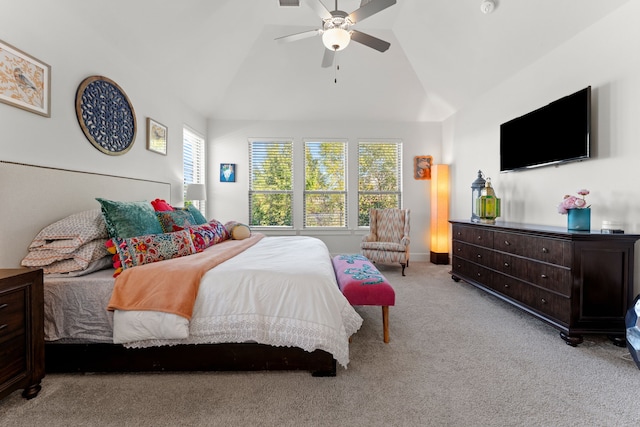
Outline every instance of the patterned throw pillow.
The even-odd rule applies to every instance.
[[[222,241],[229,239],[229,235],[223,225],[215,220],[213,220],[207,224],[203,224],[192,227],[189,228],[196,252],[201,252],[205,249]]]
[[[128,238],[114,238],[107,241],[106,245],[108,250],[113,256],[113,265],[115,269],[114,277],[118,276],[124,269],[146,264],[170,259],[190,255],[196,252],[188,229],[170,233],[148,235]]]
[[[195,220],[190,212],[183,210],[174,210],[170,211],[156,212],[157,217],[163,232],[168,233],[184,229],[196,224]]]
[[[100,198],[95,199],[100,203],[109,236],[114,237],[126,238],[130,237],[162,233],[163,231],[153,208],[150,202],[119,202]]]

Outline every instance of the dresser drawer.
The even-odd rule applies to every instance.
[[[530,261],[520,257],[499,252],[495,252],[493,255],[493,263],[490,265],[497,271],[519,278],[523,279],[527,277],[527,268]]]
[[[466,226],[454,225],[452,230],[453,234],[453,239],[489,248],[493,247],[494,232],[491,230],[482,228],[481,226],[472,227]]]
[[[543,263],[530,262],[526,274],[526,280],[547,289],[564,295],[567,297],[571,296],[572,275],[570,269]]]
[[[453,241],[453,255],[470,261],[490,266],[493,264],[493,251],[479,246],[473,245],[459,241]]]
[[[570,243],[562,240],[549,238],[529,236],[527,235],[503,232],[495,232],[494,241],[494,249],[505,252],[529,258],[563,266],[570,266],[571,259],[570,252]]]
[[[494,290],[508,297],[517,301],[521,300],[523,294],[525,289],[532,285],[530,285],[515,278],[508,276],[500,274],[494,274],[493,279],[494,279],[490,286]]]
[[[571,303],[570,299],[544,290],[533,286],[531,286],[523,290],[522,298],[522,302],[534,310],[548,317],[555,319],[563,324],[568,325],[570,320],[571,308]]]
[[[25,318],[26,304],[25,306],[26,291],[23,287],[16,290],[0,293],[0,345],[4,345],[6,341],[16,336],[25,334]]]
[[[467,260],[454,255],[452,261],[453,266],[452,270],[453,274],[459,274],[461,277],[476,281],[484,284],[492,281],[492,272],[488,269]]]

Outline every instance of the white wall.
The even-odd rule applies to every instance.
[[[355,205],[357,198],[357,144],[359,140],[373,140],[386,139],[401,140],[403,144],[403,182],[404,194],[403,207],[411,209],[411,260],[427,260],[429,253],[429,241],[430,181],[413,179],[413,158],[417,155],[432,155],[435,163],[442,163],[441,148],[441,127],[440,123],[321,122],[317,121],[287,122],[268,121],[260,122],[245,122],[211,121],[208,126],[209,141],[207,158],[209,167],[207,212],[223,222],[229,220],[248,221],[248,138],[293,138],[297,159],[302,160],[301,151],[304,138],[336,139],[348,139],[348,182],[349,198]],[[348,231],[294,231],[301,234],[312,234],[324,240],[332,253],[357,252],[364,230],[358,230],[356,214],[352,209],[349,213]],[[236,183],[221,183],[218,175],[219,163],[237,163]],[[300,219],[302,213],[302,202],[298,196],[293,213]],[[302,175],[296,175],[293,179],[302,182]]]
[[[567,216],[556,213],[556,207],[565,194],[574,193],[581,188],[590,189],[588,200],[592,205],[592,229],[599,229],[602,220],[616,219],[625,223],[625,232],[640,234],[640,186],[636,183],[640,158],[640,51],[640,2],[630,2],[489,92],[445,122],[443,126],[444,152],[453,159],[452,176],[454,192],[452,198],[452,218],[468,219],[471,214],[471,185],[479,168],[489,176],[503,207],[501,220],[566,227]],[[592,85],[592,160],[513,173],[499,174],[499,124],[528,112],[589,85]],[[640,251],[636,243],[635,294],[640,293]]]
[[[0,14],[0,39],[50,65],[51,69],[51,117],[47,118],[4,104],[0,104],[0,160],[4,160],[84,171],[88,171],[168,182],[172,184],[171,198],[173,203],[180,204],[182,200],[182,129],[185,124],[206,135],[206,120],[181,103],[176,97],[163,91],[163,82],[154,80],[154,76],[144,72],[135,64],[135,58],[123,57],[116,46],[109,42],[108,35],[96,33],[90,26],[71,13],[72,8],[65,8],[62,14],[55,2],[24,1],[5,6],[9,9]],[[75,95],[79,84],[90,75],[103,75],[113,80],[121,86],[133,104],[137,120],[137,135],[133,147],[124,155],[110,156],[98,151],[84,136],[75,115]],[[146,150],[146,117],[150,117],[168,126],[168,155],[164,156]]]

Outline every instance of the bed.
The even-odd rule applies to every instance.
[[[134,276],[154,267],[151,263],[127,269],[116,280],[112,277],[115,270],[111,267],[75,277],[65,274],[45,274],[46,372],[76,372],[231,370],[309,370],[316,376],[334,376],[337,362],[346,367],[349,361],[348,339],[360,326],[362,320],[339,292],[327,247],[319,239],[297,236],[267,237],[254,233],[247,241],[256,241],[202,273],[190,317],[171,312],[114,307],[108,311],[105,307],[112,303],[122,277],[129,276],[129,283],[137,283]],[[20,219],[20,195],[31,190],[40,195],[42,182],[49,183],[51,192],[42,196],[49,197],[59,211],[23,219],[22,226],[0,228],[0,237],[15,239],[17,248],[30,246],[35,235],[49,224],[74,213],[96,209],[95,196],[124,199],[117,188],[122,188],[122,179],[127,183],[127,200],[151,200],[157,197],[171,199],[171,186],[164,183],[4,162],[0,162],[0,177],[20,184],[22,188],[13,190],[3,187],[2,200],[13,200],[9,214]],[[183,261],[189,262],[214,252],[225,253],[234,245],[242,245],[244,241],[226,239],[191,255],[154,263],[179,268]],[[169,334],[154,336],[155,330],[148,322],[155,317],[163,318],[160,322],[170,324]],[[17,250],[17,254],[1,253],[2,266],[11,267],[26,255]],[[116,331],[129,330],[132,317],[134,329],[145,331],[141,336],[122,336]],[[73,319],[79,313],[89,313],[89,319]],[[80,309],[74,311],[69,301],[75,301]],[[166,286],[182,287],[173,281]],[[272,295],[273,302],[267,302],[267,295]],[[216,324],[224,325],[221,331]]]

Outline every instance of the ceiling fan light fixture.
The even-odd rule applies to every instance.
[[[327,49],[335,51],[339,51],[345,48],[349,43],[351,39],[350,33],[346,30],[342,28],[331,28],[324,31],[322,37],[323,43]]]

